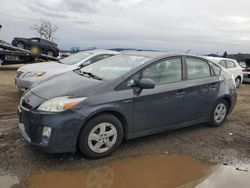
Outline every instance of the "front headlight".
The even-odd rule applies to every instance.
[[[54,112],[61,112],[71,108],[75,106],[81,102],[87,99],[87,97],[74,98],[70,98],[67,96],[63,97],[54,98],[50,99],[41,104],[38,108],[39,111]]]
[[[28,72],[23,75],[24,79],[26,77],[39,77],[44,75],[45,74],[47,73],[45,72]]]

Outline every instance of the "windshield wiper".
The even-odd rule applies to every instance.
[[[77,69],[78,72],[83,75],[88,75],[88,76],[98,80],[103,80],[103,79],[94,74],[90,72],[81,71],[80,69]]]

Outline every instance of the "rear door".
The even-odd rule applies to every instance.
[[[190,57],[185,57],[186,75],[186,81],[185,88],[188,101],[186,101],[185,106],[183,106],[185,112],[185,121],[191,121],[202,120],[210,115],[211,110],[217,97],[220,85],[219,78],[215,73],[210,64],[206,60],[198,58]],[[220,69],[219,67],[216,68]]]

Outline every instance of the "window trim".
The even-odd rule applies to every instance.
[[[153,62],[139,70],[121,83],[116,86],[115,89],[117,91],[119,91],[131,89],[134,87],[130,87],[126,85],[127,86],[123,86],[124,83],[126,83],[133,77],[137,74],[144,71],[146,69],[160,62],[165,60],[176,59],[180,59],[181,61],[181,72],[182,70],[181,76],[181,80],[179,81],[170,82],[155,84],[155,86],[166,84],[177,83],[185,81],[184,76],[184,70],[185,68],[183,60],[183,56],[171,56],[173,57],[168,57],[160,59],[157,60]]]
[[[210,65],[209,62],[211,62],[207,60],[199,57],[188,56],[184,56],[185,69],[186,73],[185,76],[186,74],[186,80],[191,80],[206,79],[211,77],[215,77],[216,76],[214,71]],[[204,62],[207,63],[208,66],[210,71],[210,76],[203,77],[201,78],[197,78],[189,79],[188,76],[187,60],[187,58],[194,59],[196,59]],[[221,75],[221,72],[220,73]]]
[[[211,70],[212,71],[214,76],[219,76],[221,75],[222,69],[220,66],[215,63],[208,61],[209,67],[210,65]],[[216,75],[216,74],[212,66],[211,65],[212,64],[220,69],[220,71],[218,75]]]

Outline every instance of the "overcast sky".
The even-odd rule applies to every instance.
[[[83,48],[94,46],[100,48],[111,48],[115,47],[134,48],[152,49],[168,51],[184,52],[190,49],[192,53],[202,54],[205,53],[223,53],[226,49],[229,53],[250,52],[250,0],[7,0],[0,0],[0,24],[4,25],[0,34],[0,39],[10,42],[15,37],[29,37],[36,36],[36,33],[30,29],[31,25],[39,22],[40,18],[48,19],[59,27],[56,35],[58,44],[61,49],[65,49],[77,46]]]

